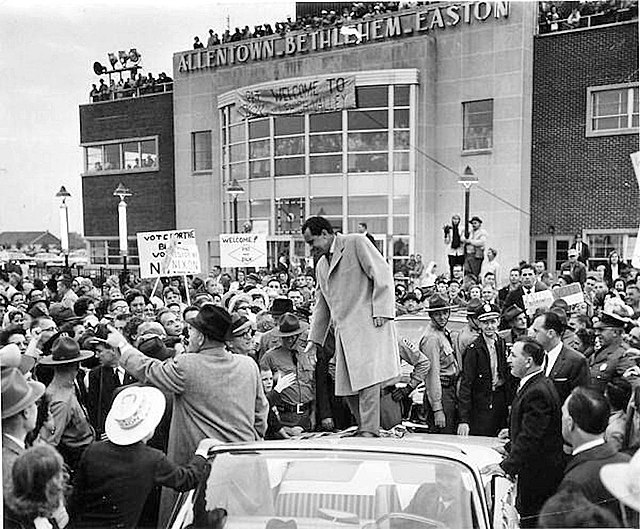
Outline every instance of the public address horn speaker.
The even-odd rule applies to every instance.
[[[96,61],[93,65],[93,69],[96,74],[97,75],[101,75],[107,72],[107,68],[100,63],[101,62]]]

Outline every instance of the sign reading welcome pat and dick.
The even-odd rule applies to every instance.
[[[201,272],[199,253],[196,243],[195,229],[147,232],[137,233],[137,237],[140,267],[140,274],[142,278],[150,278],[179,275],[197,274]]]
[[[257,233],[250,233],[246,234],[219,234],[221,267],[226,268],[267,267],[267,248],[266,235]]]

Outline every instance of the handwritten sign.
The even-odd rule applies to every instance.
[[[526,311],[529,316],[533,316],[538,309],[548,309],[554,301],[554,296],[551,290],[545,290],[536,292],[523,296],[523,299]]]
[[[561,287],[557,287],[553,289],[553,294],[555,299],[562,299],[567,302],[568,305],[571,306],[584,302],[584,295],[580,283],[574,283]]]
[[[196,242],[195,229],[182,230],[147,232],[137,233],[137,237],[140,266],[140,274],[142,278],[149,278],[178,275],[197,274],[201,272],[199,254]]]
[[[220,234],[220,251],[221,267],[226,268],[267,267],[267,248],[266,235],[263,233],[250,233],[248,234]]]
[[[333,76],[321,78],[309,78],[302,81],[280,83],[276,83],[266,86],[241,89],[236,91],[236,102],[239,113],[246,117],[331,112],[356,107],[355,84],[355,76]]]

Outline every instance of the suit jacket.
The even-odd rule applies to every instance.
[[[590,502],[598,504],[608,509],[621,521],[620,505],[616,497],[609,492],[600,479],[600,469],[605,465],[612,463],[627,463],[630,459],[629,455],[619,452],[611,444],[605,443],[573,456],[567,464],[564,477],[559,488],[570,486],[579,488]]]
[[[580,386],[585,386],[589,384],[589,371],[586,358],[580,353],[564,345],[563,346],[548,377],[554,384],[562,404],[574,388]]]
[[[87,398],[87,410],[90,422],[98,434],[103,434],[106,417],[111,407],[115,395],[115,391],[118,387],[135,383],[136,379],[126,372],[122,385],[111,367],[98,366],[89,372],[89,380]]]
[[[317,290],[317,302],[314,311],[308,340],[318,344],[324,344],[330,324],[334,324],[336,347],[336,395],[347,395],[397,376],[401,373],[395,325],[393,321],[388,321],[379,327],[374,327],[374,316],[392,320],[395,316],[395,294],[393,278],[389,266],[375,247],[360,234],[342,235],[338,233],[335,237],[334,251],[331,263],[324,256],[318,260],[316,268]]]
[[[12,486],[12,469],[15,461],[25,450],[12,439],[2,433],[2,468],[3,490],[6,494]]]
[[[589,246],[586,242],[581,242],[581,248],[579,249],[578,260],[584,264],[586,265],[590,256],[590,251]],[[577,249],[577,243],[574,242],[571,247],[573,249]]]
[[[503,307],[509,307],[512,305],[516,305],[524,310],[525,308],[523,299],[524,293],[524,288],[521,286],[516,289],[510,292],[507,296],[504,302]],[[546,285],[536,281],[532,291],[537,292],[542,291],[547,289]]]
[[[611,266],[609,263],[606,263],[603,278],[607,285],[611,288],[613,287],[613,278]],[[629,268],[627,264],[623,262],[618,262],[618,274],[622,277],[626,277]]]
[[[88,448],[83,455],[77,472],[74,489],[74,494],[70,506],[71,516],[77,527],[113,527],[132,528],[136,527],[146,499],[154,486],[161,485],[182,491],[194,488],[204,476],[208,465],[204,457],[194,456],[186,466],[178,466],[169,460],[164,453],[141,442],[131,445],[119,446],[107,441],[95,443]]]
[[[523,387],[519,389],[513,401],[510,419],[509,435],[510,441],[506,444],[507,455],[500,465],[509,475],[518,476],[517,508],[521,516],[536,516],[544,503],[554,493],[563,476],[563,440],[561,430],[561,407],[558,395],[553,383],[543,373],[538,373],[528,380]]]

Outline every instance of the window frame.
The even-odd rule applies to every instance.
[[[640,130],[640,126],[636,127],[632,126],[633,115],[634,89],[638,89],[639,83],[622,83],[607,85],[588,87],[586,105],[587,110],[586,123],[586,137],[597,137],[617,135],[638,134]],[[603,116],[595,116],[594,111],[595,95],[602,92],[611,91],[617,91],[619,90],[627,92],[627,127],[618,129],[595,130],[593,127],[593,120]],[[638,97],[640,100],[640,89]]]
[[[462,103],[462,155],[474,154],[492,153],[494,146],[494,136],[495,98],[485,98],[476,100],[464,101]],[[489,147],[475,148],[465,148],[467,128],[467,111],[468,105],[485,102],[491,101],[491,114],[490,145]]]
[[[197,131],[191,131],[191,172],[195,174],[207,173],[211,173],[213,170],[214,157],[213,156],[213,146],[212,142],[213,138],[213,130],[199,130]],[[197,134],[206,134],[207,133],[209,134],[210,154],[210,167],[202,169],[197,168],[196,163],[196,157],[195,140]],[[225,155],[229,156],[229,152]]]
[[[84,169],[81,176],[93,176],[106,174],[110,175],[117,174],[145,173],[150,172],[159,172],[161,164],[159,150],[159,135],[123,138],[93,142],[82,143],[81,146],[83,150],[83,163]],[[153,141],[155,145],[155,150],[156,162],[154,166],[141,166],[137,168],[132,168],[104,169],[97,171],[89,170],[88,161],[88,149],[97,147],[101,148],[103,166],[105,158],[104,151],[105,146],[118,145],[120,162],[123,166],[125,162],[124,155],[124,144],[138,143],[138,152],[142,163],[142,148],[141,143],[146,141]]]

